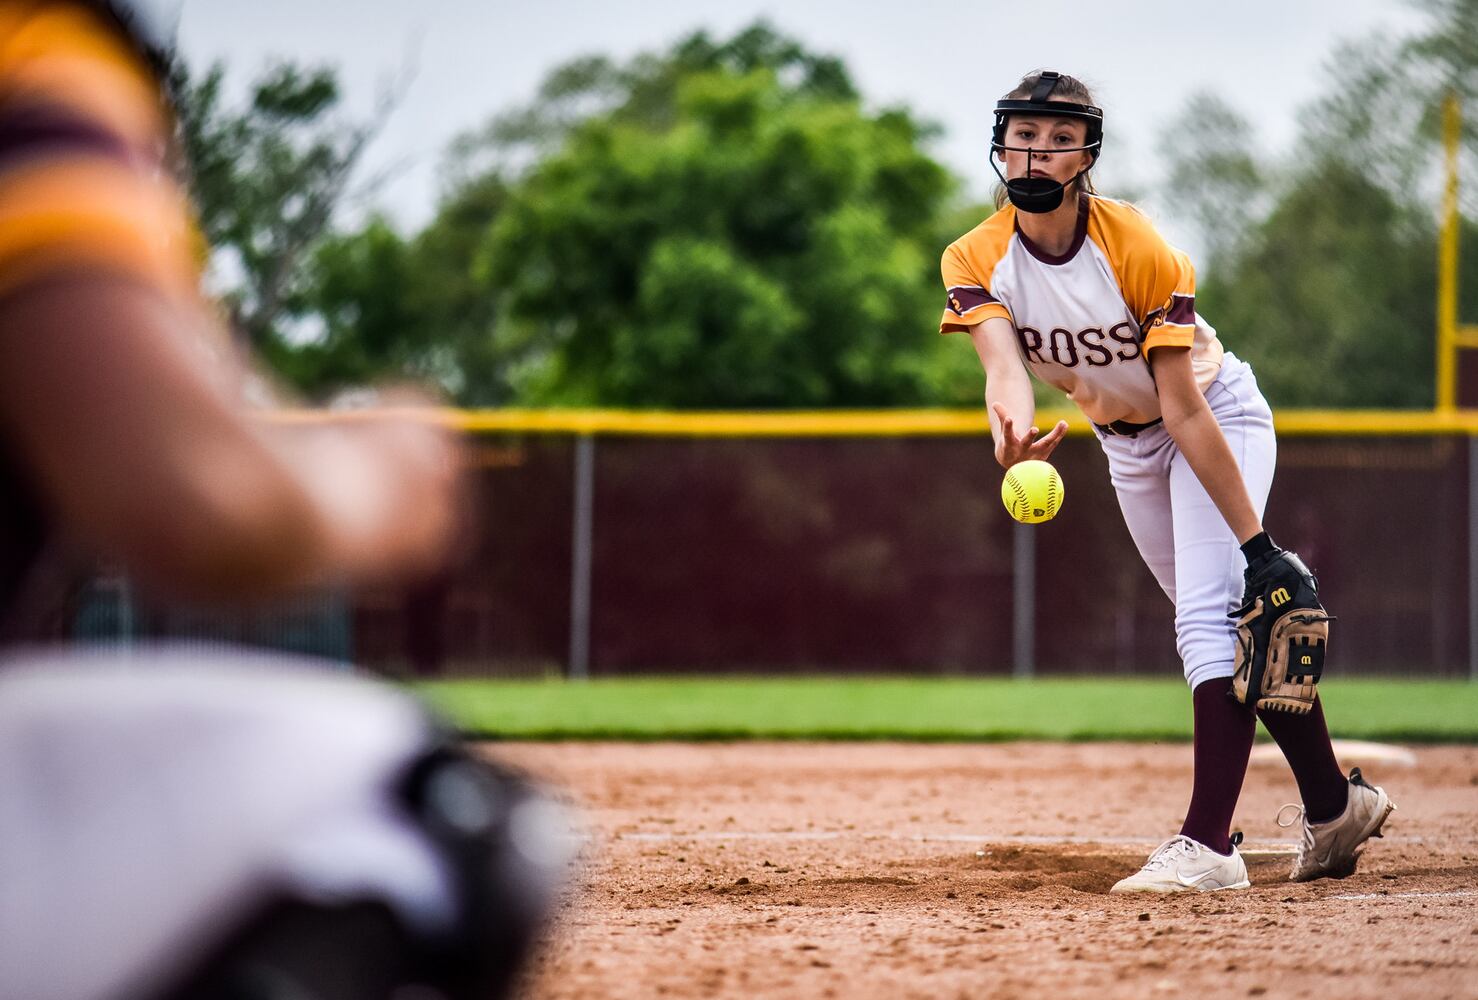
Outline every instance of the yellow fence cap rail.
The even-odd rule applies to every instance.
[[[342,410],[284,410],[268,415],[275,422],[323,424],[402,417],[427,420],[472,433],[501,433],[692,437],[840,437],[988,435],[990,426],[983,408],[943,409],[760,411],[650,411],[595,409],[368,409]],[[1478,435],[1478,411],[1362,410],[1287,409],[1274,413],[1278,433],[1299,436]],[[1037,424],[1045,430],[1061,418],[1069,422],[1069,434],[1080,437],[1091,433],[1091,424],[1078,411],[1046,410],[1037,413]]]

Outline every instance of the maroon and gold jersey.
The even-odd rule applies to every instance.
[[[1168,244],[1140,212],[1126,203],[1087,194],[1081,198],[1073,243],[1058,257],[1034,245],[1018,227],[1016,210],[1008,205],[945,249],[941,266],[947,297],[940,331],[962,330],[995,316],[1013,322],[1023,363],[1040,379],[1064,391],[1089,419],[1104,424],[1118,420],[1149,422],[1162,414],[1145,355],[1160,346],[1189,346],[1197,380],[1204,391],[1220,369],[1223,351],[1215,331],[1194,311],[1195,275],[1188,256]]]
[[[106,16],[82,4],[55,0],[0,0],[0,307],[6,297],[41,282],[77,280],[104,273],[141,282],[170,297],[194,297],[198,283],[198,241],[184,194],[166,166],[170,121],[159,84],[142,57]],[[32,563],[45,545],[44,519],[29,484],[0,435],[0,630]],[[25,329],[0,329],[0,337],[26,337]]]
[[[0,2],[0,297],[38,279],[69,273],[101,270],[129,275],[174,294],[193,294],[197,277],[195,241],[185,198],[164,165],[169,123],[158,83],[131,46],[105,20],[85,6],[59,2]]]

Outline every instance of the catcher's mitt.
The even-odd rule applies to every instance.
[[[1247,566],[1243,604],[1232,614],[1237,620],[1237,645],[1231,697],[1248,707],[1304,714],[1312,709],[1316,695],[1315,687],[1322,673],[1330,623],[1333,619],[1319,603],[1316,580],[1296,554],[1276,548]]]

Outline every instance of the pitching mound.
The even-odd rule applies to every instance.
[[[1298,794],[1285,768],[1252,770],[1238,816],[1253,887],[1244,891],[1164,897],[1112,897],[1107,889],[1179,828],[1190,785],[1189,746],[1074,745],[934,746],[867,744],[600,745],[504,745],[491,751],[559,783],[583,809],[590,828],[584,879],[537,972],[536,997],[945,998],[1330,996],[1336,989],[1341,1000],[1468,997],[1478,976],[1478,748],[1418,749],[1416,767],[1365,768],[1368,779],[1386,786],[1399,808],[1353,878],[1303,884],[1286,882],[1295,831],[1278,829],[1273,816]]]

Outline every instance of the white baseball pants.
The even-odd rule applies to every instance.
[[[1233,675],[1235,626],[1228,613],[1241,602],[1245,562],[1235,536],[1162,424],[1127,437],[1098,433],[1126,524],[1143,558],[1174,606],[1177,647],[1191,689],[1206,680]],[[1261,394],[1250,366],[1227,352],[1220,372],[1205,396],[1239,466],[1254,508],[1262,517],[1277,460],[1271,410]]]

